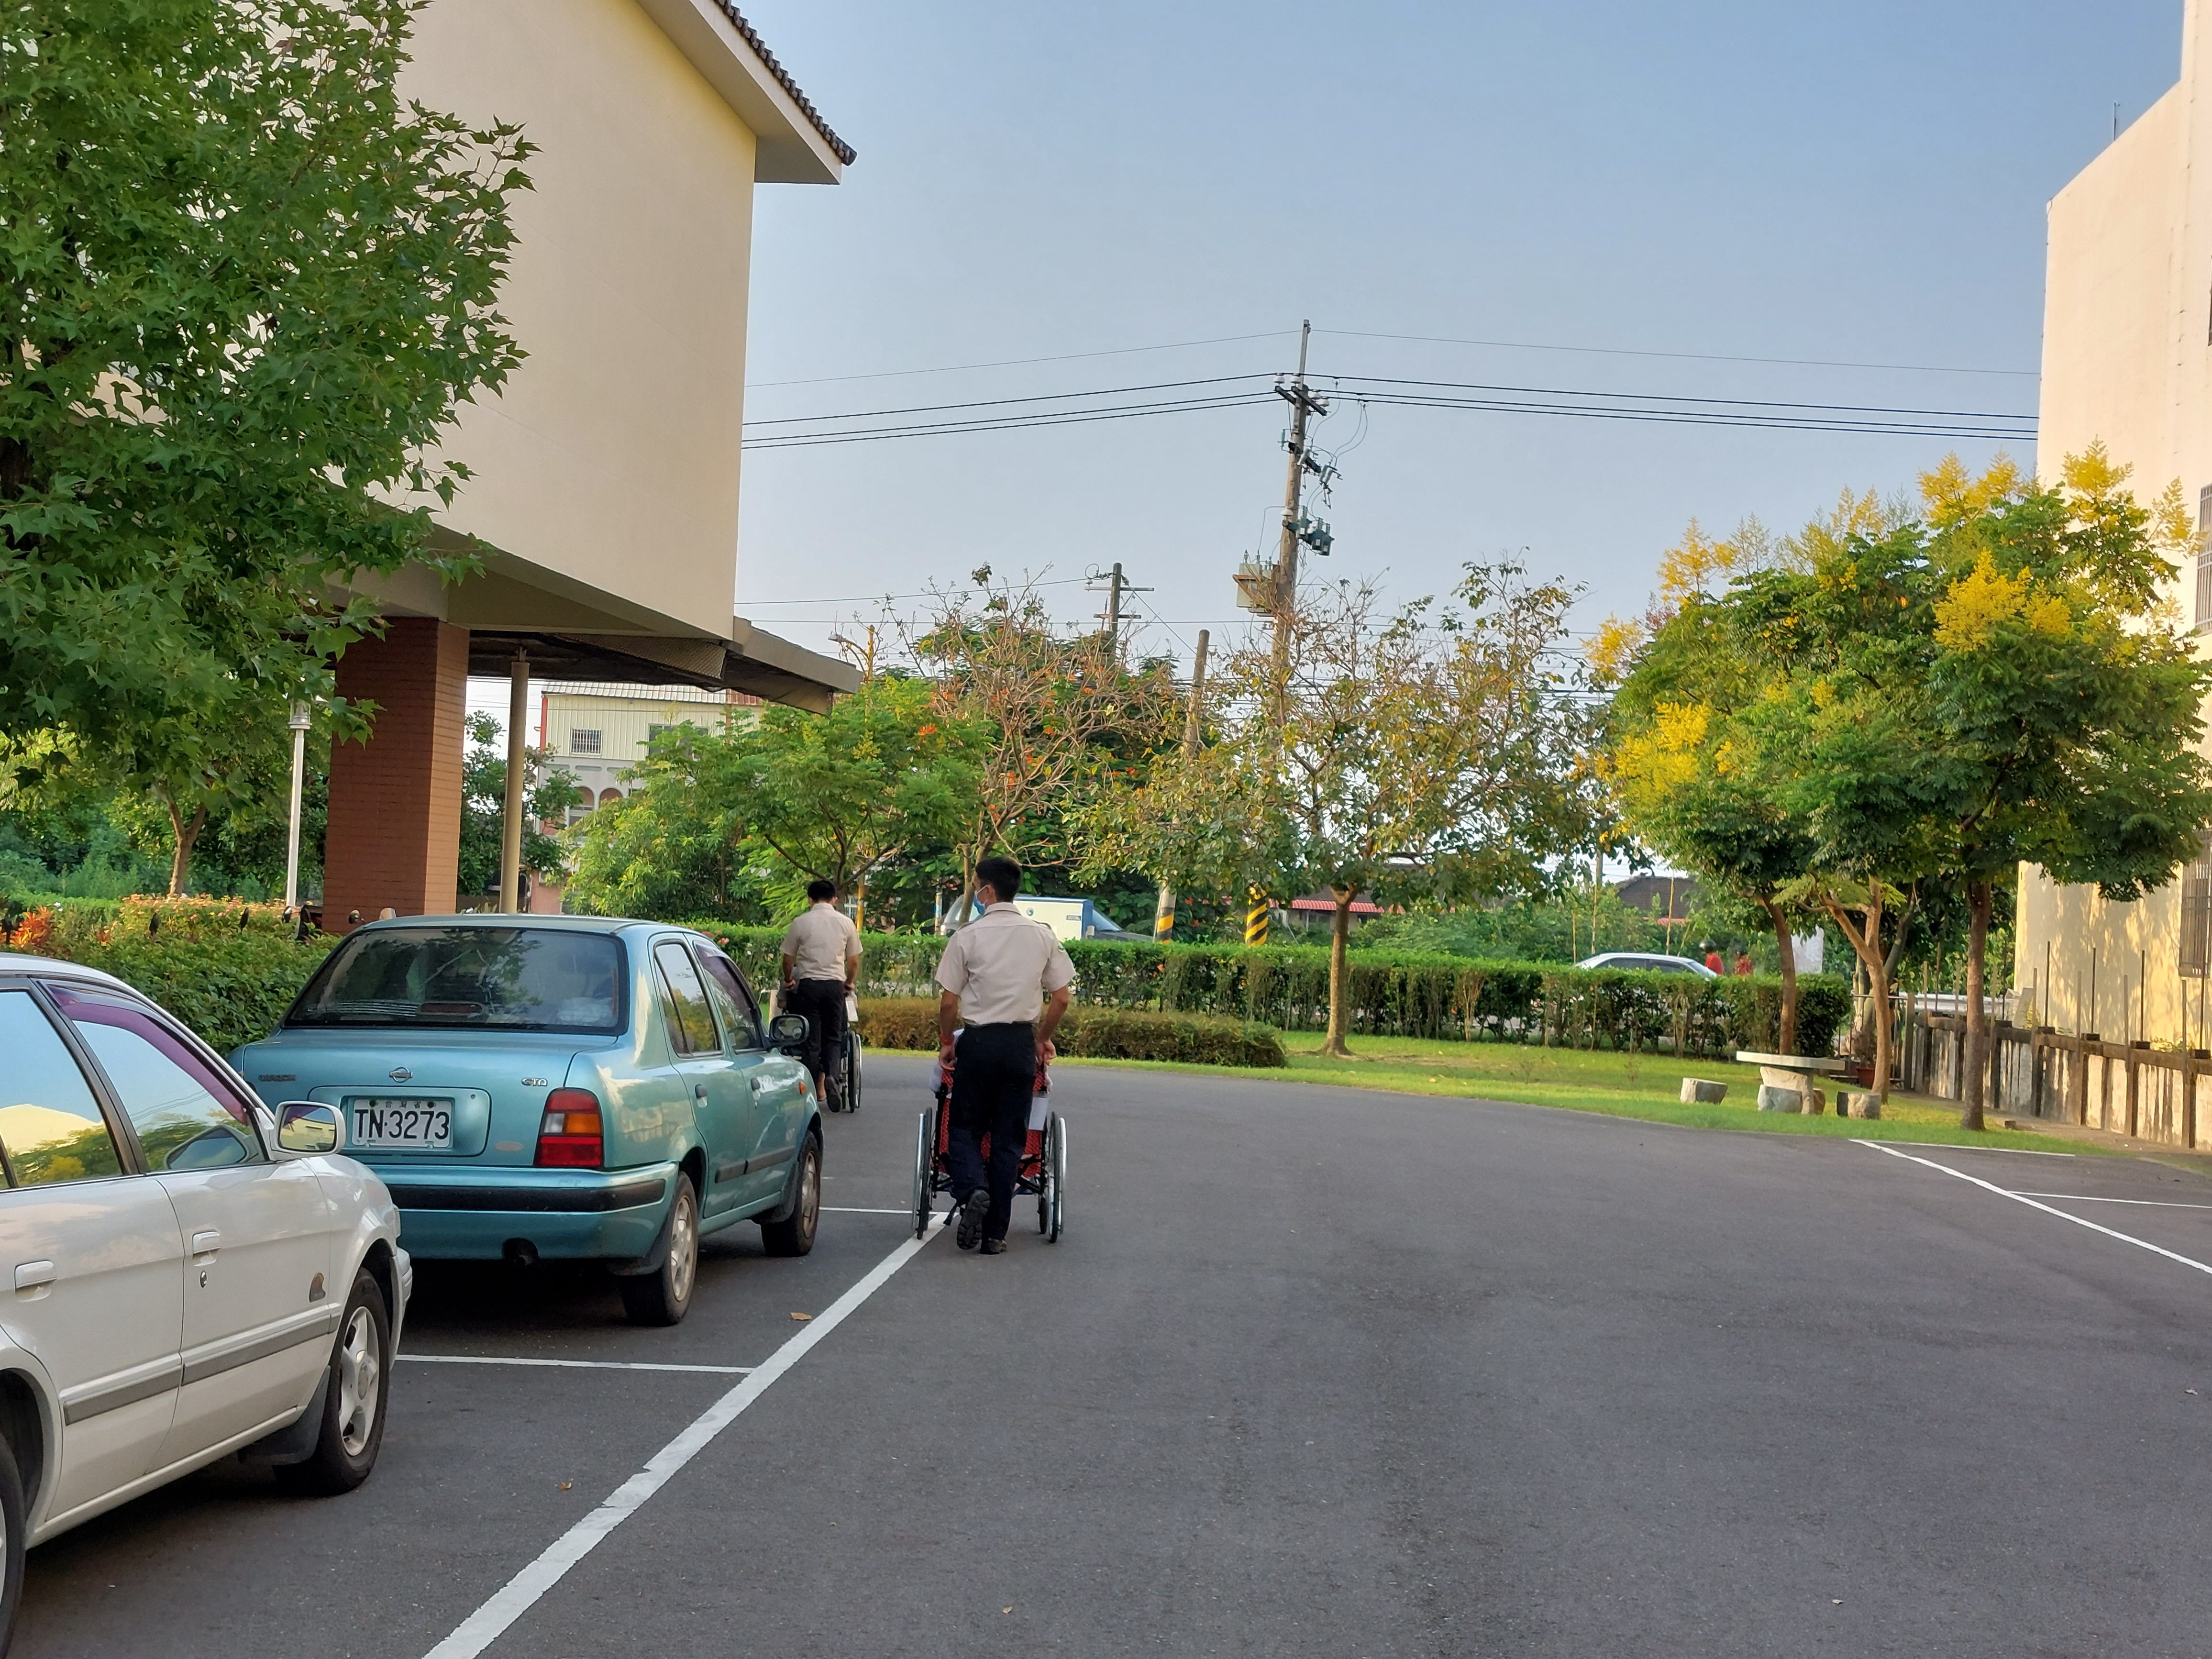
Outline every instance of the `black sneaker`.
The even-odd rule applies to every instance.
[[[982,1230],[988,1217],[990,1203],[989,1194],[986,1189],[978,1188],[969,1194],[958,1208],[956,1244],[962,1250],[974,1250],[981,1240]]]
[[[1006,1241],[1002,1238],[987,1238],[982,1241],[981,1247],[981,1253],[985,1255],[995,1255],[1004,1253],[1006,1248]]]

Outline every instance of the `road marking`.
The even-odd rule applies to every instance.
[[[2212,1204],[2195,1204],[2166,1200],[2151,1200],[2094,1195],[2030,1192],[2023,1191],[2016,1195],[2023,1197],[2051,1199],[2072,1201],[2092,1201],[2160,1207],[2176,1207],[2197,1210],[2212,1210]]]
[[[507,1582],[427,1655],[425,1659],[475,1659],[574,1566],[654,1494],[812,1348],[861,1305],[928,1243],[927,1238],[908,1239],[665,1446],[644,1467]]]
[[[1976,1146],[1972,1144],[1905,1142],[1894,1144],[1946,1150],[1964,1150],[1982,1152],[1994,1152],[2069,1158],[2078,1156],[2073,1153],[2010,1147]],[[1865,1144],[1887,1148],[1889,1144],[1872,1138],[1853,1137]]]
[[[2130,1244],[2212,1277],[2212,1266],[2206,1263],[2122,1232],[2053,1208],[2030,1197],[1997,1187],[1992,1183],[1935,1162],[1896,1151],[1890,1146],[1871,1140],[1856,1142],[1891,1156],[1930,1168],[2083,1228]]]
[[[823,1212],[854,1213],[912,1217],[912,1208],[871,1208],[823,1206],[819,1207]]]
[[[401,1361],[422,1363],[575,1369],[605,1369],[645,1371],[748,1375],[756,1368],[742,1366],[646,1362],[617,1362],[514,1357],[495,1357],[406,1352],[396,1356]]]

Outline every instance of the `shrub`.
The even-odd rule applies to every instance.
[[[1250,1067],[1279,1067],[1287,1064],[1278,1033],[1264,1025],[1209,1015],[1086,1007],[1073,1010],[1060,1026],[1055,1043],[1061,1053],[1078,1057],[1165,1060]],[[933,1051],[937,1045],[937,1002],[924,997],[862,999],[859,1029],[865,1042],[876,1048]]]
[[[1349,961],[1350,1029],[1354,1035],[1515,1041],[1567,1047],[1648,1049],[1680,1039],[1683,1054],[1720,1055],[1740,1049],[1771,1050],[1778,1040],[1780,980],[1626,971],[1378,951],[1353,953]],[[1066,946],[1077,969],[1077,1006],[1212,1014],[1291,1031],[1327,1028],[1328,954],[1324,947],[1191,945],[1078,940]],[[875,997],[934,997],[933,973],[944,941],[934,935],[865,935],[860,989]],[[1806,1054],[1826,1054],[1852,1012],[1847,981],[1824,975],[1799,980],[1798,1048]],[[705,923],[699,929],[723,943],[757,986],[775,982],[781,930]]]
[[[64,958],[112,974],[177,1015],[221,1053],[268,1034],[337,939],[315,933],[296,940],[279,907],[211,900],[135,898],[119,902],[71,901],[22,913],[8,930],[9,948]]]

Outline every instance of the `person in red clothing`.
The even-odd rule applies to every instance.
[[[1740,948],[1733,967],[1733,974],[1737,976],[1750,976],[1753,971],[1753,961],[1747,949]]]
[[[1717,975],[1724,973],[1724,963],[1723,959],[1717,945],[1709,942],[1705,958],[1705,966]]]

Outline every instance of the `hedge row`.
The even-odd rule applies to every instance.
[[[332,936],[311,933],[299,939],[278,906],[198,899],[130,898],[120,901],[68,901],[50,907],[15,910],[4,917],[9,948],[71,960],[114,975],[173,1012],[222,1053],[268,1034],[336,941]]]
[[[1059,1030],[1055,1044],[1060,1053],[1077,1057],[1161,1060],[1261,1068],[1285,1066],[1287,1061],[1278,1034],[1268,1026],[1211,1015],[1090,1007],[1072,1010]],[[937,1002],[930,998],[862,998],[859,1028],[865,1043],[877,1048],[933,1051],[937,1048]]]
[[[1779,978],[1577,969],[1565,965],[1375,951],[1355,952],[1349,960],[1349,1023],[1353,1035],[1520,1042],[1550,1046],[1721,1055],[1740,1049],[1771,1051],[1778,1042]],[[1323,1030],[1328,1017],[1328,952],[1324,947],[1183,945],[1083,940],[1066,946],[1077,969],[1078,1006],[1207,1014],[1286,1030]],[[869,935],[864,940],[861,990],[874,997],[933,997],[934,971],[944,940],[933,935]],[[1826,1054],[1852,1012],[1848,984],[1831,975],[1800,978],[1796,1048],[1803,1054]],[[781,931],[695,923],[726,946],[757,985],[775,982]]]

